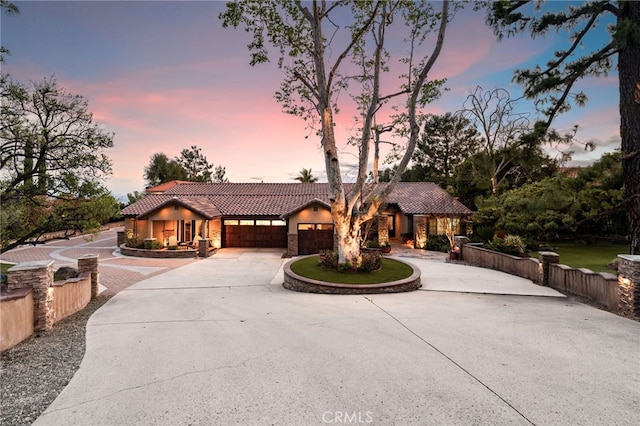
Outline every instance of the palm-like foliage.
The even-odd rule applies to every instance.
[[[310,169],[303,168],[299,173],[298,177],[293,178],[301,183],[314,183],[318,181],[318,178],[312,175],[312,171],[311,167]]]

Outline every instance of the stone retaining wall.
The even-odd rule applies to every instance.
[[[460,258],[469,264],[479,266],[504,272],[531,280],[539,284],[539,263],[537,259],[528,258],[524,258],[496,252],[473,244],[464,244],[461,248]]]
[[[295,259],[284,265],[284,280],[283,287],[290,290],[299,292],[325,294],[370,294],[393,293],[414,291],[421,287],[421,271],[416,267],[406,262],[413,270],[413,274],[409,277],[405,279],[387,283],[373,284],[360,284],[356,285],[348,284],[331,283],[315,280],[300,276],[292,271],[290,265],[300,259]]]
[[[613,312],[626,313],[637,317],[640,316],[640,256],[620,255],[620,266],[618,270],[619,276],[608,273],[599,273],[583,268],[573,268],[559,263],[560,256],[553,252],[539,252],[540,259],[516,257],[486,249],[475,244],[469,244],[460,238],[461,247],[460,259],[469,264],[492,269],[529,279],[535,283],[553,288],[570,294],[574,294],[591,300]]]
[[[128,247],[124,245],[120,245],[120,251],[121,255],[145,258],[194,258],[198,256],[198,250],[189,248],[190,249],[168,250],[157,250],[139,249]]]
[[[27,262],[15,265],[8,270],[8,290],[0,295],[0,350],[8,349],[37,332],[51,329],[54,323],[83,309],[98,292],[98,256],[90,254],[78,259],[79,277],[60,282],[53,282],[53,261],[43,261]]]

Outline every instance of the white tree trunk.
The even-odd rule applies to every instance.
[[[338,262],[341,263],[350,262],[355,267],[359,266],[361,262],[360,246],[361,238],[361,228],[359,224],[353,224],[349,219],[342,216],[338,218],[334,217],[334,220],[338,237]]]

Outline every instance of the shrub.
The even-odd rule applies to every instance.
[[[130,237],[125,240],[125,245],[126,247],[135,248],[139,249],[144,248],[144,243],[136,238],[134,237]]]
[[[448,239],[446,235],[430,235],[428,238],[427,243],[425,248],[426,250],[435,251],[447,252],[450,248],[450,244]]]
[[[178,246],[174,245],[170,246],[168,246],[168,250],[178,250]]]
[[[524,242],[520,236],[514,235],[508,235],[503,238],[495,237],[487,246],[489,249],[511,255],[520,256],[524,254],[526,246]]]
[[[359,271],[364,272],[371,272],[377,270],[381,268],[381,262],[382,256],[378,253],[372,252],[362,254],[362,262]]]
[[[63,281],[72,278],[76,278],[79,274],[77,269],[72,267],[64,266],[63,266],[59,268],[54,272],[54,281]]]
[[[481,242],[487,242],[492,241],[493,238],[495,234],[495,229],[493,226],[487,225],[482,225],[477,227],[476,232],[477,236],[483,241]]]
[[[337,271],[341,273],[346,273],[352,270],[352,266],[350,262],[346,261],[348,262],[342,263],[338,263],[337,267]]]
[[[348,261],[344,263],[338,263],[338,251],[333,251],[325,250],[320,252],[319,257],[318,265],[327,269],[334,270],[342,273],[353,272],[370,272],[375,271],[381,268],[382,257],[380,253],[372,252],[363,253],[361,266],[357,269],[354,266],[354,262]]]
[[[338,266],[338,252],[329,250],[320,250],[320,256],[319,265],[327,269],[336,270]]]
[[[377,240],[367,240],[364,245],[367,248],[379,248],[380,246]]]
[[[144,248],[147,249],[154,250],[158,250],[164,248],[163,244],[160,242],[156,240],[148,240],[144,242]]]

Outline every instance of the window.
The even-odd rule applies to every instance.
[[[447,229],[452,229],[456,234],[460,234],[460,219],[458,218],[438,217],[440,218],[429,218],[429,230],[428,235],[444,235],[447,231]]]
[[[238,220],[225,219],[224,221],[224,225],[227,226],[236,226],[240,223],[239,222]]]
[[[333,224],[298,224],[298,231],[303,230],[301,231],[308,230],[333,230]]]
[[[286,221],[282,220],[272,220],[272,226],[286,226]]]
[[[243,219],[239,221],[240,226],[241,225],[248,226],[253,226],[254,224],[254,220]]]

